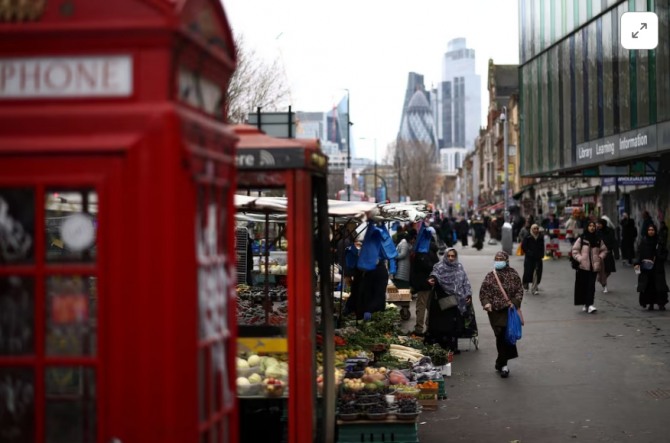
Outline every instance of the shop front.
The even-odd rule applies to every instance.
[[[66,2],[9,2],[11,11],[0,18],[0,210],[0,442],[154,442],[237,441],[237,417],[234,389],[234,315],[227,309],[235,291],[227,276],[233,272],[232,250],[235,134],[221,121],[222,95],[236,63],[232,36],[219,2],[206,0],[179,2],[144,0],[93,1],[77,0]]]

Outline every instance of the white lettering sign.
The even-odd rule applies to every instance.
[[[641,147],[645,147],[648,142],[648,138],[646,134],[638,133],[635,137],[627,138],[624,135],[620,140],[620,150],[624,151],[629,149]]]
[[[596,143],[595,147],[597,156],[598,155],[603,155],[607,154],[614,155],[615,153],[615,146],[613,142],[607,142],[603,144],[600,144]]]
[[[589,147],[579,147],[578,150],[578,158],[580,159],[584,159],[586,158],[591,159],[593,156],[592,149]]]
[[[126,97],[131,95],[133,91],[133,73],[132,58],[128,56],[101,56],[99,57],[57,57],[49,58],[45,57],[29,58],[0,58],[0,99],[21,99],[67,97]]]

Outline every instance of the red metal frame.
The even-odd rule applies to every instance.
[[[0,23],[0,58],[126,55],[133,59],[133,93],[127,98],[78,98],[0,99],[0,187],[25,185],[35,189],[35,264],[12,266],[0,265],[0,277],[14,274],[35,275],[35,354],[27,356],[0,356],[0,367],[35,366],[35,439],[45,441],[45,366],[86,365],[96,368],[97,443],[117,438],[124,442],[176,443],[202,441],[238,441],[237,412],[234,400],[207,410],[203,419],[199,416],[198,349],[210,354],[213,347],[225,345],[224,372],[215,381],[210,364],[203,373],[210,389],[204,391],[213,399],[222,398],[221,389],[227,384],[234,394],[236,329],[233,285],[223,279],[212,296],[226,301],[227,310],[217,309],[228,321],[228,329],[210,337],[199,338],[198,261],[195,236],[198,187],[206,187],[218,206],[217,247],[206,266],[222,268],[229,276],[232,272],[233,225],[234,159],[236,137],[218,117],[179,100],[178,69],[187,69],[225,89],[235,64],[234,42],[222,8],[218,0],[73,0],[66,5],[45,1],[45,10],[36,22],[27,23]],[[98,310],[97,353],[93,358],[45,356],[46,286],[43,276],[93,272],[97,277]],[[97,261],[94,265],[45,264],[44,190],[53,187],[95,187],[99,197]]]
[[[287,219],[286,232],[288,245],[287,264],[288,311],[287,328],[289,372],[288,425],[288,442],[303,443],[317,441],[324,436],[316,436],[315,417],[317,412],[315,376],[316,372],[316,337],[314,293],[315,283],[312,270],[316,260],[314,239],[315,233],[315,216],[313,178],[319,177],[325,180],[327,169],[327,160],[314,140],[291,140],[271,138],[251,126],[240,125],[233,127],[240,138],[237,153],[241,163],[251,162],[255,165],[238,169],[237,181],[239,189],[285,188],[288,205],[286,212]],[[333,352],[332,348],[324,349],[324,369],[334,381],[333,370],[326,367],[332,358],[326,355]],[[322,318],[323,323],[332,322],[332,315],[328,319]],[[335,398],[325,398],[324,402],[332,401],[334,407]],[[321,271],[327,281],[330,272]],[[267,161],[267,155],[274,156],[275,161]],[[324,229],[322,234],[326,236],[328,231]],[[335,391],[327,390],[328,396]],[[326,199],[325,190],[321,198]]]

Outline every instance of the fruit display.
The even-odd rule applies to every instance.
[[[263,380],[264,392],[267,397],[273,397],[275,398],[283,396],[286,386],[285,382],[279,379],[271,377],[269,377]]]
[[[266,395],[273,396],[272,393],[278,394],[274,396],[282,396],[288,380],[288,363],[280,360],[272,356],[263,356],[255,354],[251,354],[245,357],[241,356],[236,357],[237,373],[237,391],[239,395]],[[273,389],[268,393],[267,383],[272,380]],[[274,380],[282,382],[275,384]],[[280,387],[273,387],[276,385]]]

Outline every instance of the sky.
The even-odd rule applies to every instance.
[[[387,145],[394,141],[398,133],[409,71],[423,74],[427,89],[441,81],[441,65],[449,40],[465,36],[469,48],[475,49],[477,74],[481,75],[482,91],[482,126],[488,104],[487,79],[489,58],[497,64],[518,64],[518,0],[221,0],[234,35],[242,35],[246,45],[269,62],[278,60],[291,90],[292,111],[327,112],[350,92],[351,142],[357,157],[374,158],[376,144],[378,161],[382,161]]]

